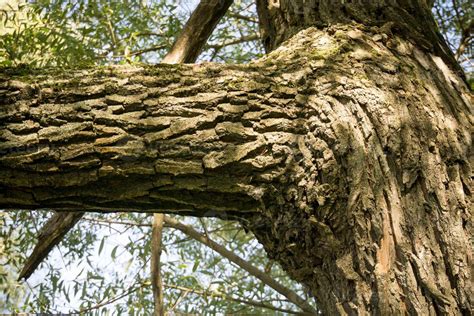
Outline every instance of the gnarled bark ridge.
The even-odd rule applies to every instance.
[[[170,211],[202,216],[237,217],[254,233],[267,250],[293,277],[307,285],[326,314],[463,314],[472,310],[471,272],[472,260],[472,185],[470,165],[472,154],[471,134],[473,125],[471,97],[464,83],[446,64],[446,60],[419,48],[406,38],[382,29],[347,24],[330,26],[323,30],[307,27],[264,58],[248,65],[192,65],[117,67],[46,75],[14,76],[1,84],[0,129],[0,207],[9,209],[42,208],[88,211]]]

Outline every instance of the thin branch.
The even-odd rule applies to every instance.
[[[153,221],[151,248],[151,265],[152,283],[154,303],[154,316],[164,316],[164,309],[163,290],[161,272],[162,239],[164,216],[163,214],[154,214]]]
[[[294,311],[277,307],[269,304],[263,303],[259,301],[249,300],[245,300],[238,298],[222,293],[210,291],[198,290],[175,285],[165,284],[164,283],[164,287],[178,290],[199,295],[205,296],[218,297],[223,299],[228,300],[247,305],[264,308],[285,313],[299,315],[308,315],[308,313]]]
[[[473,37],[468,34],[470,33],[463,32],[458,48],[456,51],[455,56],[456,60],[460,61],[460,58],[464,53],[470,42],[472,41]]]
[[[209,48],[218,49],[218,50],[223,48],[229,46],[240,44],[246,42],[254,41],[259,39],[261,37],[257,34],[253,34],[251,35],[243,36],[240,38],[230,41],[219,44],[208,45],[207,47]]]
[[[165,219],[165,226],[180,230],[187,235],[207,246],[243,269],[260,280],[264,283],[269,286],[306,312],[314,314],[318,314],[316,310],[295,292],[287,288],[269,276],[269,275],[255,267],[231,251],[213,241],[191,227],[181,223],[171,218],[167,217]]]
[[[454,8],[456,18],[459,26],[462,31],[466,30],[464,23],[464,19],[462,18],[460,13],[459,10],[459,5],[457,0],[452,0],[453,10]]]
[[[447,34],[448,26],[445,24],[449,21],[445,21],[447,20],[443,18],[443,15],[441,11],[439,10],[441,9],[439,5],[435,5],[434,7],[435,9],[438,22],[439,26],[441,29],[444,38],[449,47],[454,51],[455,47],[454,46],[446,35]]]
[[[141,223],[125,221],[104,220],[100,219],[96,219],[89,217],[85,217],[84,220],[94,223],[101,224],[108,224],[108,226],[111,224],[125,225],[128,226],[147,227],[152,227],[152,224],[145,223]]]
[[[113,26],[108,14],[106,14],[106,22],[107,28],[111,37],[112,41],[112,42],[114,49],[116,49],[118,45],[116,36],[114,27]]]
[[[243,304],[258,307],[264,308],[285,313],[297,315],[309,315],[306,313],[298,312],[273,306],[274,305],[263,303],[258,301],[250,300],[245,300],[221,293],[199,290],[176,285],[168,284],[163,284],[163,287],[171,289],[176,289],[184,292],[184,294],[180,296],[183,298],[190,293],[205,296],[218,297],[223,299],[237,302]],[[111,304],[137,291],[142,288],[147,287],[151,284],[148,282],[143,282],[137,286],[130,289],[102,303],[97,304],[93,306],[75,311],[71,313],[71,315],[80,314],[86,313],[103,307]],[[180,300],[178,299],[174,305],[178,304]],[[173,310],[175,307],[173,305]]]
[[[181,293],[180,295],[172,306],[169,310],[168,312],[170,312],[174,311],[174,310],[178,305],[190,292],[191,291],[181,291]]]
[[[109,300],[91,307],[72,312],[70,315],[79,314],[83,314],[100,308],[113,303],[121,299],[122,298],[127,296],[148,285],[149,284],[143,283],[136,287],[132,288],[113,298]]]
[[[257,21],[255,18],[241,14],[234,12],[231,11],[228,13],[229,17],[230,17],[242,20],[253,23],[258,23],[258,19]]]
[[[75,212],[71,213],[65,212],[59,212],[54,214],[44,225],[39,233],[37,242],[33,251],[27,259],[21,272],[20,273],[18,280],[24,279],[28,279],[37,268],[42,261],[47,257],[50,252],[74,226],[82,217],[84,213],[82,212]]]
[[[148,32],[140,32],[133,35],[137,36],[141,36],[143,37],[148,36],[163,37],[167,37],[167,35],[162,33]]]
[[[113,56],[116,57],[127,57],[139,55],[149,52],[158,51],[167,48],[167,45],[165,44],[161,44],[163,45],[154,46],[140,50],[134,51],[127,54],[127,56]]]

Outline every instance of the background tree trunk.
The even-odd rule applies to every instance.
[[[278,43],[300,29],[304,29],[266,57],[247,66],[217,65],[116,68],[43,76],[18,76],[1,85],[0,131],[2,156],[0,160],[0,207],[10,209],[46,208],[87,211],[100,210],[126,210],[183,212],[200,216],[237,216],[260,240],[270,256],[282,264],[291,276],[305,284],[326,314],[468,314],[472,309],[471,271],[472,263],[472,180],[469,160],[473,158],[471,138],[473,121],[470,95],[447,55],[440,57],[415,45],[413,39],[391,27],[365,27],[354,24],[334,25],[320,31],[305,24],[288,31],[277,41],[271,35],[267,41]],[[310,19],[312,10],[306,10],[303,17]],[[281,0],[279,10],[291,3]],[[326,7],[319,1],[320,16]]]

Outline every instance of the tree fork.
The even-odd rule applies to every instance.
[[[472,158],[472,97],[464,84],[443,59],[418,47],[399,33],[352,25],[332,25],[324,30],[306,28],[262,59],[248,65],[179,65],[150,67],[114,68],[53,75],[47,80],[40,75],[18,76],[1,85],[0,131],[2,156],[0,160],[0,207],[5,209],[74,208],[80,211],[120,210],[160,212],[168,210],[201,216],[239,217],[263,244],[270,256],[280,263],[292,277],[304,283],[317,299],[320,308],[327,314],[465,314],[472,310],[471,268],[472,262],[472,184],[470,164]],[[31,81],[43,82],[35,86]]]

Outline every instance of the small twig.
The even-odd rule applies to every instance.
[[[308,315],[308,313],[303,312],[299,312],[281,308],[268,304],[259,301],[249,300],[245,300],[228,295],[227,294],[210,291],[199,290],[195,289],[188,288],[181,286],[166,284],[164,284],[164,287],[178,290],[199,295],[205,296],[218,297],[227,300],[234,301],[238,303],[264,308],[285,313],[299,315]]]
[[[85,217],[84,220],[94,223],[101,224],[114,224],[130,226],[145,227],[152,227],[152,225],[147,223],[142,223],[123,221],[105,220],[90,218],[92,217]]]
[[[149,284],[143,283],[138,286],[127,291],[105,302],[95,305],[91,307],[72,312],[71,315],[80,314],[81,314],[94,310],[98,309],[105,306],[113,303],[121,299],[122,298],[127,296],[148,285]]]
[[[225,47],[239,44],[243,43],[257,40],[260,38],[258,34],[250,34],[252,35],[243,36],[240,38],[231,41],[220,43],[222,44],[216,44],[208,45],[207,48],[211,48],[214,49],[219,50]]]
[[[253,23],[257,23],[259,22],[255,19],[249,16],[248,16],[233,12],[229,12],[228,15],[233,18],[239,19]]]
[[[178,305],[190,292],[191,291],[181,291],[181,293],[179,297],[177,299],[173,305],[168,311],[169,312],[175,311],[174,310]]]

